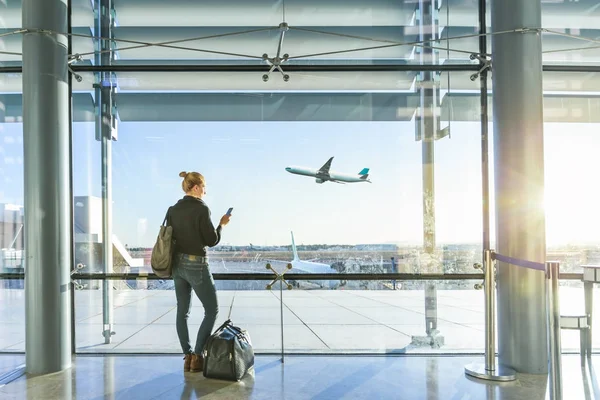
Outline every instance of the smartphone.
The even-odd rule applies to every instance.
[[[232,207],[228,209],[226,215],[230,216],[232,212],[233,208],[234,207]]]

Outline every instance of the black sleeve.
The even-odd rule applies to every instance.
[[[200,233],[205,245],[212,247],[216,246],[220,242],[221,236],[221,231],[222,227],[219,225],[216,230],[211,220],[211,213],[208,207],[203,207],[203,211],[200,215]]]

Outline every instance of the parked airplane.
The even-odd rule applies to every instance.
[[[337,271],[327,264],[310,261],[300,260],[295,243],[293,232],[291,232],[293,258],[290,263],[292,266],[292,273],[303,272],[308,274],[315,273],[337,273]],[[308,281],[308,282],[314,283],[322,287],[327,287],[331,289],[335,289],[339,286],[340,282],[335,280],[325,281]],[[303,281],[292,282],[298,287]]]
[[[369,172],[369,168],[364,168],[356,175],[343,174],[330,171],[331,164],[334,157],[331,157],[319,170],[295,166],[286,167],[285,170],[293,174],[307,176],[316,178],[316,183],[322,184],[327,181],[338,183],[367,182],[372,183],[368,178]]]

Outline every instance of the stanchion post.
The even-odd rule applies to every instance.
[[[280,316],[281,338],[281,362],[284,363],[284,333],[283,310],[283,286],[286,285],[287,289],[291,290],[293,286],[286,282],[284,276],[285,272],[279,273],[273,269],[270,263],[266,263],[266,269],[270,270],[274,273],[275,277],[266,287],[267,290],[271,290],[274,284],[278,281],[280,282]],[[288,263],[286,266],[287,269],[292,269],[292,265]]]
[[[485,317],[485,369],[488,371],[495,371],[495,366],[496,344],[495,338],[496,328],[496,291],[495,268],[491,250],[484,250],[484,295]]]
[[[284,363],[284,330],[283,311],[283,286],[284,282],[283,279],[280,279],[280,318],[281,340],[281,362]]]
[[[516,373],[513,369],[497,364],[495,354],[496,315],[495,310],[496,289],[495,268],[493,258],[493,250],[487,249],[484,252],[484,275],[485,319],[485,363],[471,363],[465,367],[465,374],[480,379],[496,381],[510,381],[516,379]]]
[[[551,400],[562,400],[561,346],[560,308],[559,297],[558,281],[560,269],[560,264],[557,262],[546,262],[546,285],[547,301],[546,303],[548,348],[549,390]]]

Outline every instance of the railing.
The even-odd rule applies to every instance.
[[[495,290],[495,278],[493,264],[493,259],[511,263],[519,261],[496,254],[487,250],[484,265],[484,273],[461,273],[457,274],[421,273],[334,273],[321,274],[285,273],[285,279],[299,281],[332,280],[365,281],[447,281],[484,280],[485,286],[486,335],[485,340],[485,366],[479,370],[485,374],[493,373],[499,376],[506,376],[506,371],[496,364],[495,357],[495,298],[493,294]],[[558,263],[550,263],[552,267],[547,275],[547,283],[549,287],[548,310],[549,328],[554,332],[559,332],[560,324],[558,311],[551,313],[558,305],[557,287],[558,289],[557,277],[563,280],[582,280],[583,274],[579,273],[568,273],[558,274]],[[71,276],[72,281],[107,280],[170,280],[170,278],[161,278],[151,273],[82,273],[74,271]],[[549,335],[553,342],[549,343],[551,377],[551,392],[560,395],[560,341],[555,340],[560,335]],[[216,273],[212,275],[215,280],[228,281],[238,280],[243,281],[273,281],[274,273]],[[25,278],[25,273],[11,273],[0,273],[0,280],[21,280]],[[534,269],[541,270],[540,263],[532,263],[525,262],[526,267],[535,267]],[[282,339],[282,360],[283,358],[283,337]]]
[[[324,280],[350,280],[379,281],[395,280],[404,281],[426,281],[445,280],[449,281],[472,280],[481,280],[485,277],[484,273],[445,274],[441,273],[364,273],[313,273],[288,273],[285,277],[289,280],[305,281]],[[144,280],[169,280],[172,278],[162,278],[150,273],[112,273],[108,274],[100,273],[76,273],[71,276],[73,280],[120,280],[124,279],[131,280],[139,279]],[[273,279],[273,275],[269,273],[213,273],[212,275],[214,280],[230,281],[235,280],[245,281],[254,280],[262,280],[267,281]],[[25,273],[0,273],[0,280],[21,280],[25,278]],[[581,280],[583,277],[583,273],[560,273],[559,280]]]

